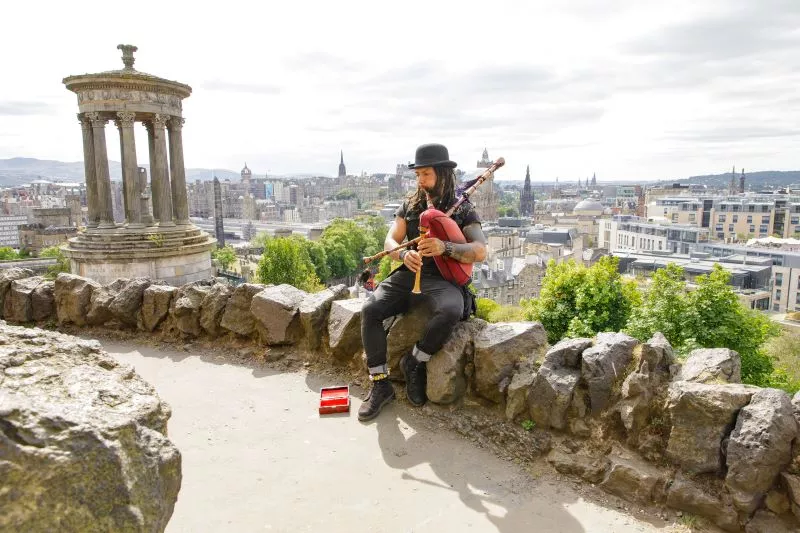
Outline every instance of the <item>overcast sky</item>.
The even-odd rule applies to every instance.
[[[22,156],[73,161],[83,158],[76,97],[60,83],[64,76],[121,68],[119,42],[138,45],[135,69],[192,85],[193,95],[184,102],[184,146],[187,167],[240,169],[245,161],[255,174],[309,173],[335,175],[341,148],[349,173],[394,171],[396,163],[411,160],[418,143],[443,142],[460,168],[473,169],[485,145],[491,157],[504,156],[508,162],[497,179],[522,179],[528,164],[534,180],[572,181],[597,173],[598,179],[661,179],[727,171],[734,165],[750,170],[792,170],[800,168],[800,0],[662,0],[418,1],[388,2],[362,1],[210,2],[207,8],[198,3],[139,0],[124,2],[12,2],[0,8],[4,22],[0,36],[0,158]],[[120,159],[116,128],[107,127],[109,158]],[[147,162],[145,130],[137,128],[138,162]]]

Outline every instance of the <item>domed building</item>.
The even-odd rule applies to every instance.
[[[595,199],[585,199],[576,204],[573,210],[573,214],[577,216],[602,216],[605,209],[601,203]]]

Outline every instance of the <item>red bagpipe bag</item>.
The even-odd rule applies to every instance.
[[[443,241],[448,241],[459,244],[467,242],[456,221],[437,209],[429,208],[421,214],[419,223],[420,229],[427,228],[427,237],[437,238]],[[442,255],[434,257],[436,265],[444,279],[455,283],[461,287],[470,281],[472,275],[473,263],[462,263],[453,258]]]

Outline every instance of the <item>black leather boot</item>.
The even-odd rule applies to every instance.
[[[427,375],[425,362],[420,362],[410,354],[406,354],[400,361],[400,368],[404,375],[406,383],[406,393],[409,400],[413,405],[418,406],[424,405],[427,399],[426,395]]]
[[[372,387],[358,411],[358,417],[360,421],[367,421],[373,419],[379,414],[383,407],[394,399],[395,395],[393,387],[389,380],[385,378],[373,382]]]

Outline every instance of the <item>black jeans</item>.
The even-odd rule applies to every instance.
[[[386,372],[385,367],[387,360],[387,333],[383,327],[383,321],[388,318],[407,311],[413,298],[419,298],[432,310],[432,316],[422,338],[417,344],[418,349],[431,355],[438,351],[448,339],[454,327],[461,318],[464,310],[464,302],[461,288],[450,282],[445,280],[438,274],[422,274],[421,283],[422,294],[418,295],[411,293],[416,275],[405,268],[401,267],[380,283],[362,309],[362,340],[367,358],[367,364],[372,373]]]

